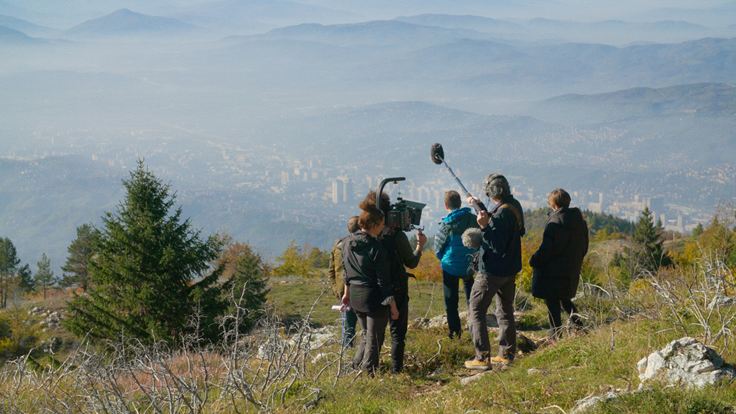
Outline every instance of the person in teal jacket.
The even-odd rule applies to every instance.
[[[461,236],[465,230],[471,227],[478,227],[476,216],[469,207],[461,208],[462,204],[461,198],[458,192],[450,190],[445,193],[445,207],[450,213],[443,218],[440,224],[439,231],[435,238],[434,247],[436,255],[440,260],[443,273],[444,298],[450,338],[460,338],[462,330],[461,323],[458,312],[459,290],[459,282],[462,278],[465,292],[466,304],[469,299],[473,283],[473,276],[470,268],[472,256],[477,250],[471,249],[463,245]]]

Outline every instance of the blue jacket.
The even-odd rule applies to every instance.
[[[438,233],[435,237],[434,248],[436,255],[440,260],[443,271],[454,276],[463,277],[468,275],[472,256],[477,250],[468,248],[463,245],[461,236],[465,230],[471,227],[478,227],[475,214],[467,207],[454,210],[442,219]]]

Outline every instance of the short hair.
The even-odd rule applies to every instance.
[[[558,207],[563,208],[569,208],[571,200],[569,193],[565,190],[561,188],[558,188],[551,191],[548,196],[548,200]]]
[[[444,201],[446,208],[453,209],[457,209],[461,207],[462,203],[460,195],[457,191],[450,190],[445,192]]]
[[[347,225],[347,229],[349,233],[353,233],[357,232],[360,228],[359,223],[359,216],[353,216],[348,219]]]
[[[490,198],[502,198],[511,195],[510,186],[506,177],[499,173],[493,173],[489,174],[484,183],[484,188],[486,195]]]
[[[359,205],[359,207],[362,211],[358,217],[358,224],[362,229],[369,230],[381,224],[384,220],[384,213],[375,205],[375,192],[371,192]]]

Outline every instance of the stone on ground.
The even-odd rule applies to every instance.
[[[639,379],[643,383],[654,380],[662,380],[671,385],[681,385],[699,388],[717,383],[722,380],[728,380],[736,378],[736,369],[725,364],[721,356],[692,337],[685,337],[668,343],[664,348],[649,355],[638,362]]]

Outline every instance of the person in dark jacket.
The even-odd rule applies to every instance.
[[[521,269],[521,238],[525,233],[523,211],[519,202],[512,196],[508,180],[501,174],[490,174],[486,179],[484,185],[486,194],[495,204],[488,212],[482,211],[477,214],[477,222],[481,230],[482,238],[474,284],[471,293],[469,308],[469,316],[471,320],[471,330],[475,351],[475,358],[464,363],[466,368],[480,370],[490,369],[492,363],[508,364],[514,359],[516,348],[516,327],[514,318],[515,276]],[[486,317],[487,310],[494,296],[496,296],[496,315],[499,326],[499,351],[497,356],[490,358],[490,346],[488,336]],[[472,204],[479,202],[475,197],[469,197],[468,202]]]
[[[542,243],[538,249],[531,257],[529,263],[533,268],[532,293],[535,297],[544,299],[548,308],[550,327],[550,337],[555,338],[559,336],[561,328],[561,308],[570,315],[570,322],[576,325],[581,325],[576,309],[571,300],[576,295],[583,260],[588,250],[588,228],[579,208],[569,208],[571,200],[570,195],[563,189],[555,189],[548,195],[548,202],[551,212],[544,230]]]
[[[345,289],[342,302],[352,308],[356,314],[363,330],[363,337],[359,345],[352,363],[355,368],[374,372],[379,363],[379,357],[389,317],[394,320],[400,316],[394,300],[393,289],[386,252],[378,238],[384,227],[384,214],[373,204],[363,201],[360,206],[362,211],[359,217],[360,231],[350,236],[345,242],[343,248],[343,262],[345,274]]]
[[[422,252],[427,240],[426,236],[420,230],[417,235],[416,247],[412,247],[406,234],[400,229],[386,226],[380,237],[381,242],[385,249],[387,254],[393,288],[393,293],[399,314],[399,318],[390,321],[391,346],[392,372],[397,374],[403,370],[406,337],[408,329],[408,304],[409,300],[408,287],[408,275],[406,268],[413,269],[417,267],[421,258]],[[390,209],[390,199],[387,193],[383,193],[379,205],[382,212],[386,215]],[[375,192],[370,192],[366,199],[375,202],[376,197]]]
[[[444,298],[450,338],[460,338],[462,331],[461,322],[458,312],[459,290],[459,280],[463,280],[466,302],[468,303],[473,283],[473,276],[470,268],[472,257],[477,250],[463,246],[462,233],[469,228],[478,226],[475,215],[469,207],[462,208],[462,201],[460,195],[457,191],[451,190],[445,193],[445,208],[449,211],[448,215],[442,218],[434,243],[435,255],[440,259],[443,276]]]
[[[344,293],[344,281],[345,277],[344,272],[342,251],[344,242],[348,239],[350,235],[360,230],[358,223],[359,217],[355,216],[349,218],[347,225],[348,235],[338,240],[334,243],[330,258],[328,274],[335,295],[339,301]],[[344,307],[345,310],[341,312],[342,322],[342,333],[341,342],[343,347],[352,347],[354,340],[357,321],[357,317],[354,311],[348,307]]]

